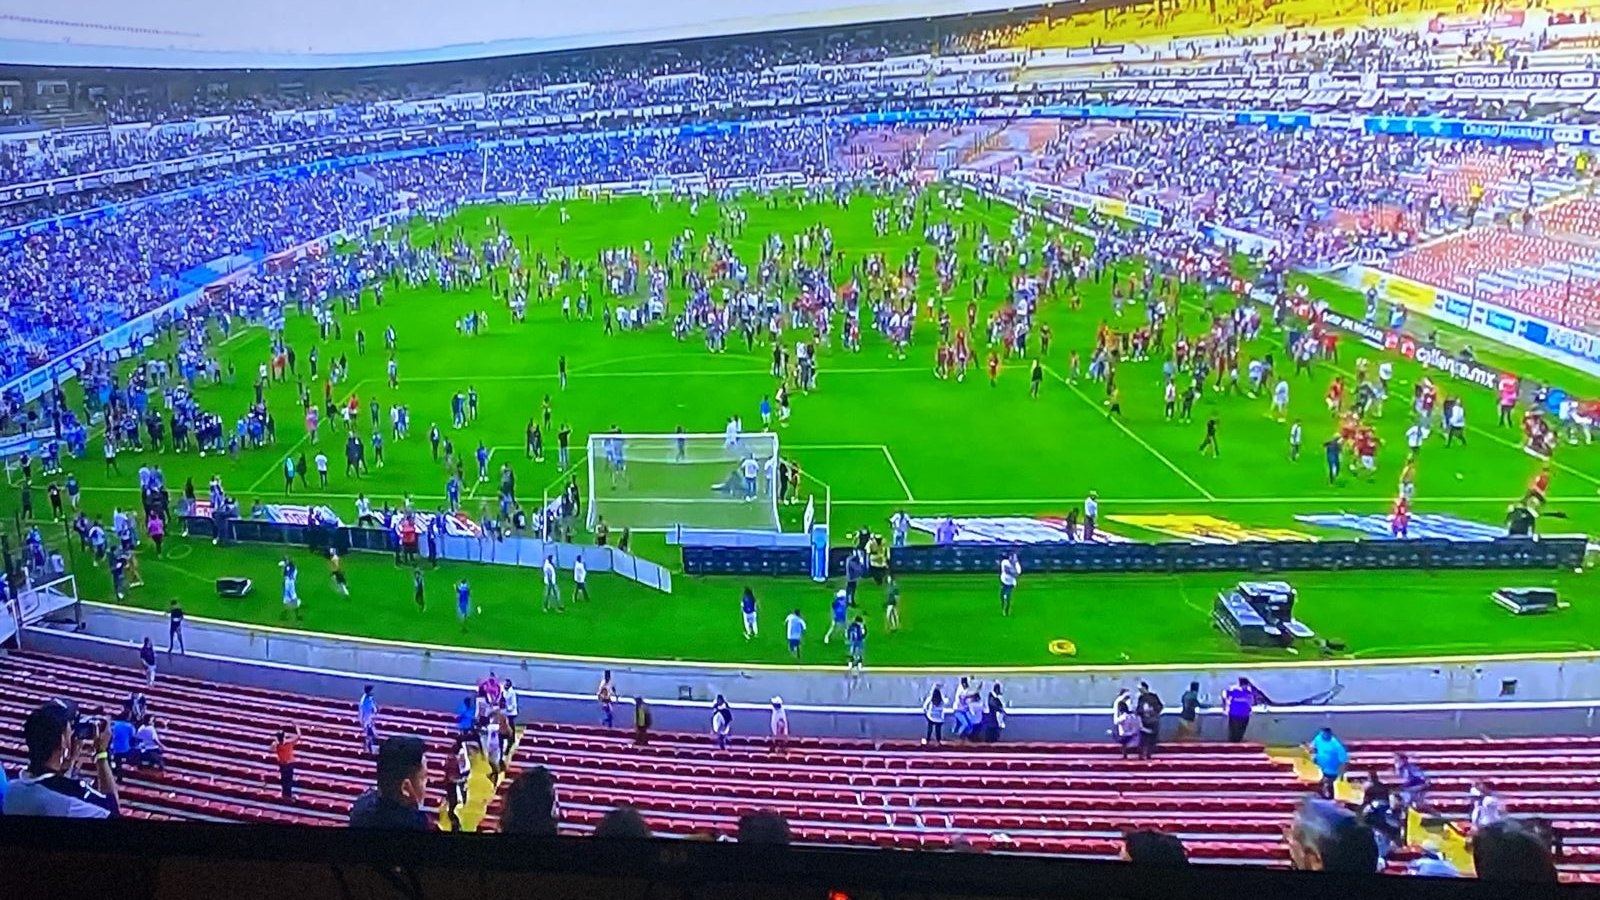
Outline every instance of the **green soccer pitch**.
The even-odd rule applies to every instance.
[[[1319,445],[1334,429],[1321,397],[1330,379],[1366,350],[1346,340],[1341,365],[1319,362],[1313,378],[1292,379],[1291,411],[1304,422],[1306,449],[1298,463],[1287,459],[1287,426],[1270,417],[1267,399],[1207,392],[1189,425],[1163,419],[1161,361],[1126,362],[1119,372],[1124,418],[1107,419],[1102,384],[1063,382],[1070,350],[1088,358],[1099,322],[1134,328],[1135,308],[1114,319],[1107,284],[1082,285],[1083,308],[1047,298],[1040,312],[1054,334],[1042,396],[1030,399],[1027,363],[1010,360],[993,388],[978,367],[961,384],[933,377],[933,325],[919,321],[918,340],[902,362],[865,326],[861,353],[822,349],[818,392],[795,395],[792,425],[779,431],[782,450],[806,471],[805,490],[831,489],[831,524],[838,539],[864,525],[885,533],[890,513],[902,507],[914,515],[1062,515],[1096,490],[1104,529],[1137,540],[1171,539],[1160,530],[1204,515],[1248,528],[1341,536],[1297,523],[1296,514],[1386,513],[1403,458],[1407,397],[1420,368],[1398,357],[1377,476],[1327,483]],[[387,466],[359,479],[343,477],[341,433],[324,426],[321,449],[330,456],[330,484],[283,496],[282,459],[308,450],[292,380],[269,388],[280,444],[236,458],[122,454],[122,476],[104,475],[96,438],[77,467],[86,509],[109,520],[112,507],[137,508],[136,467],[158,461],[175,495],[190,476],[201,494],[214,473],[247,510],[253,500],[326,503],[350,522],[357,491],[379,504],[411,494],[426,506],[443,500],[446,472],[431,460],[425,432],[436,421],[468,459],[480,441],[492,448],[491,471],[509,461],[530,512],[544,485],[560,482],[551,433],[542,465],[524,458],[523,430],[549,393],[556,423],[571,423],[577,475],[586,436],[618,426],[625,432],[720,432],[731,414],[753,429],[760,400],[774,391],[769,348],[731,335],[726,353],[710,354],[698,334],[680,343],[666,324],[605,336],[600,321],[564,321],[558,303],[532,304],[522,325],[483,288],[454,294],[427,287],[395,290],[342,321],[342,337],[319,350],[324,366],[342,352],[351,358],[351,377],[336,392],[359,395],[364,436],[369,399],[410,405],[413,437],[386,445]],[[410,572],[379,553],[347,558],[351,597],[335,594],[324,562],[297,548],[304,619],[293,628],[415,642],[602,657],[778,664],[790,662],[781,634],[784,616],[799,607],[811,626],[802,663],[844,666],[843,642],[821,643],[832,589],[801,578],[751,580],[761,604],[759,638],[744,641],[737,606],[744,579],[677,575],[671,596],[608,575],[591,578],[593,600],[556,615],[539,612],[539,572],[453,562],[427,574],[429,606],[420,613],[412,602]],[[994,576],[904,577],[901,631],[884,631],[881,590],[864,588],[868,667],[1232,662],[1291,658],[1278,652],[1245,654],[1210,627],[1212,596],[1246,575],[1023,575],[1011,618],[1000,617]],[[1345,641],[1353,658],[1593,650],[1600,612],[1584,595],[1582,573],[1300,573],[1298,615],[1322,635]],[[600,248],[653,244],[659,255],[687,227],[701,240],[718,225],[718,204],[705,202],[694,217],[684,203],[628,199],[571,202],[565,224],[554,206],[468,207],[442,227],[447,237],[458,225],[476,246],[497,216],[521,246],[592,261]],[[278,548],[174,539],[165,558],[139,554],[144,583],[124,602],[159,610],[178,597],[193,616],[280,625]],[[1497,524],[1538,469],[1514,429],[1496,428],[1493,392],[1461,385],[1468,412],[1468,447],[1448,447],[1434,437],[1420,456],[1415,509]],[[742,200],[749,224],[735,247],[752,264],[762,239],[826,222],[847,265],[881,251],[893,266],[922,241],[920,233],[875,235],[871,213],[887,199],[858,194],[849,207]],[[1541,523],[1545,532],[1594,532],[1600,524],[1600,455],[1589,447],[1560,448],[1548,507],[1569,517]],[[251,328],[219,348],[239,373],[237,383],[201,387],[200,401],[231,423],[252,401],[251,377],[268,355],[268,333]],[[1573,605],[1552,616],[1512,618],[1487,599],[1494,587],[1553,584]],[[1007,235],[1013,212],[970,195],[953,218],[986,224],[997,241]],[[450,429],[450,396],[471,386],[480,394],[480,418],[458,433]],[[291,311],[285,335],[301,359],[318,339],[314,322]],[[212,581],[222,575],[250,576],[259,587],[246,601],[219,600]],[[85,597],[110,597],[109,576],[78,557],[73,564]],[[455,617],[453,583],[465,577],[481,610],[463,631]],[[399,390],[386,385],[382,332],[392,323],[398,335]],[[1555,376],[1555,366],[1502,350],[1493,361],[1536,377]],[[678,554],[657,536],[639,534],[634,551],[675,568]],[[1220,459],[1197,452],[1206,417],[1220,419]],[[487,333],[463,337],[454,323],[470,309],[489,311]],[[1316,294],[1359,314],[1360,298],[1319,281]],[[1248,352],[1286,359],[1270,324]],[[468,483],[467,511],[495,499],[495,485]],[[996,273],[982,302],[985,313],[1001,302],[1006,278]],[[1190,296],[1183,312],[1187,332],[1200,331],[1200,299]],[[1589,379],[1565,375],[1560,383],[1585,396],[1600,389]],[[972,286],[963,280],[950,308],[960,324]],[[1075,643],[1076,657],[1052,656],[1047,646],[1059,638]],[[565,391],[557,386],[557,357],[565,354],[572,377]],[[434,225],[414,224],[419,243],[435,239]],[[924,248],[924,289],[931,292],[931,248]],[[800,506],[785,507],[786,527],[799,528]],[[367,333],[367,355],[356,355],[356,329]],[[36,509],[45,510],[43,481],[35,486]]]

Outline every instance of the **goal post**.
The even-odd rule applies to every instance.
[[[603,519],[610,530],[664,531],[679,527],[781,532],[778,509],[779,445],[773,433],[743,433],[731,430],[722,434],[635,434],[605,433],[589,435],[587,446],[588,494],[586,525],[592,532]]]

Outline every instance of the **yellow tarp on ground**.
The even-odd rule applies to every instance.
[[[499,780],[491,780],[487,759],[481,752],[469,751],[471,763],[471,773],[468,783],[466,800],[456,810],[464,832],[476,832],[483,821],[504,777]],[[454,831],[447,813],[447,807],[441,798],[438,816],[438,825],[441,831]],[[522,736],[520,730],[505,748],[504,760],[512,759]],[[446,764],[454,766],[453,759]]]

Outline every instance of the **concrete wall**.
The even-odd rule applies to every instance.
[[[1301,742],[1325,723],[1349,738],[1564,734],[1595,734],[1600,692],[1561,694],[1567,687],[1600,683],[1600,660],[1529,659],[1476,665],[1393,664],[1336,668],[1275,666],[1249,672],[1277,702],[1289,703],[1338,683],[1345,686],[1334,705],[1273,707],[1256,713],[1251,739],[1287,744]],[[186,632],[189,655],[162,662],[163,671],[229,683],[267,686],[328,697],[352,708],[363,683],[377,683],[383,703],[450,710],[488,670],[513,679],[524,699],[524,715],[559,721],[592,722],[599,716],[592,695],[605,662],[563,661],[441,648],[430,649],[190,620]],[[623,696],[643,696],[652,705],[658,729],[707,731],[709,698],[720,691],[736,705],[739,733],[765,733],[769,699],[782,695],[797,733],[894,738],[919,737],[923,727],[919,707],[931,675],[871,671],[854,683],[838,672],[610,663]],[[1092,670],[1048,674],[982,673],[976,678],[1003,680],[1010,709],[1006,740],[1108,740],[1110,699],[1116,687],[1146,677],[1171,706],[1192,678],[1213,696],[1240,671],[1236,668],[1213,670],[1132,671]],[[146,634],[163,643],[166,617],[158,613],[85,604],[85,634],[36,626],[24,634],[27,648],[136,667],[135,646]],[[1501,676],[1520,679],[1515,698],[1498,697]],[[1207,713],[1203,728],[1209,736],[1220,737],[1224,726],[1214,713]],[[618,723],[631,722],[631,710],[619,705]]]
[[[652,697],[710,697],[719,692],[736,701],[764,702],[776,693],[795,703],[903,707],[919,705],[934,681],[950,688],[962,674],[986,681],[1000,679],[1013,705],[1107,708],[1119,687],[1146,680],[1162,695],[1174,699],[1194,680],[1212,697],[1244,673],[1277,703],[1293,703],[1337,689],[1335,702],[1350,704],[1475,702],[1507,700],[1545,701],[1600,698],[1600,654],[1581,657],[1558,654],[1495,659],[1363,663],[1316,661],[1217,666],[1079,667],[934,671],[869,667],[864,677],[852,683],[841,669],[724,665],[557,657],[345,638],[190,618],[188,632],[190,648],[231,657],[410,679],[471,684],[490,668],[503,673],[523,672],[541,688],[568,693],[591,693],[603,669],[612,669],[622,690]],[[164,641],[165,614],[85,602],[83,607],[89,633],[134,641],[148,635]]]

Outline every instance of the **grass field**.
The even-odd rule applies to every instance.
[[[881,531],[897,507],[918,515],[1060,515],[1097,490],[1104,527],[1134,540],[1166,539],[1204,515],[1240,527],[1337,536],[1295,521],[1296,514],[1386,511],[1404,453],[1405,404],[1391,400],[1377,477],[1327,483],[1318,446],[1333,429],[1320,398],[1337,367],[1321,363],[1314,378],[1293,381],[1291,410],[1305,422],[1307,450],[1297,463],[1287,457],[1287,426],[1271,419],[1266,398],[1207,393],[1189,425],[1163,420],[1160,361],[1126,362],[1119,373],[1125,418],[1107,420],[1099,384],[1048,379],[1040,399],[1029,398],[1026,364],[1012,360],[994,388],[975,370],[963,384],[933,378],[931,324],[903,362],[864,327],[862,352],[823,349],[818,392],[796,396],[794,420],[779,438],[819,494],[829,488],[836,534],[867,525]],[[494,449],[492,468],[511,461],[524,498],[561,479],[552,451],[542,465],[523,457],[523,429],[550,393],[556,422],[570,422],[580,451],[585,436],[618,425],[625,432],[719,432],[733,413],[753,424],[760,399],[773,391],[768,348],[732,340],[726,353],[709,354],[697,335],[680,344],[665,325],[607,336],[595,321],[564,321],[557,305],[533,306],[520,326],[484,290],[446,294],[429,287],[396,291],[343,321],[343,339],[319,351],[325,362],[344,351],[353,361],[345,392],[411,406],[414,437],[387,446],[388,466],[358,480],[341,476],[339,437],[321,439],[333,471],[328,489],[294,493],[294,502],[325,502],[352,519],[353,498],[442,500],[446,473],[430,459],[425,433],[431,422],[450,432],[449,396],[473,385],[480,395],[480,417],[453,440],[464,454],[481,442]],[[334,595],[322,564],[301,550],[306,629],[424,642],[560,653],[762,663],[785,662],[780,623],[791,608],[801,608],[813,629],[804,662],[843,666],[844,647],[820,644],[831,590],[804,580],[759,580],[763,633],[756,642],[740,639],[737,579],[677,577],[670,597],[609,576],[594,579],[594,602],[559,615],[539,613],[537,572],[458,564],[429,575],[430,608],[421,614],[411,602],[410,574],[377,554],[348,560],[353,597]],[[1070,662],[1221,662],[1282,655],[1245,655],[1209,627],[1210,597],[1239,578],[1211,573],[1173,576],[1024,576],[1013,617],[1000,618],[993,577],[905,578],[902,632],[883,633],[879,593],[866,591],[869,665],[1028,665]],[[1442,573],[1297,575],[1301,617],[1359,657],[1590,649],[1600,616],[1584,598],[1580,573]],[[1513,429],[1495,429],[1492,393],[1463,385],[1469,424],[1468,447],[1426,446],[1419,467],[1416,509],[1496,524],[1538,468]],[[520,244],[590,260],[601,247],[666,245],[686,227],[702,237],[716,225],[714,203],[692,218],[685,205],[628,199],[570,204],[571,221],[561,224],[553,207],[468,208],[455,219],[474,243],[488,232],[487,215],[498,215]],[[277,555],[271,547],[216,549],[207,542],[174,541],[166,559],[140,558],[146,583],[127,602],[158,609],[179,596],[191,614],[277,624]],[[269,389],[280,445],[230,458],[159,457],[172,489],[191,476],[201,490],[214,473],[241,502],[282,500],[282,457],[308,450],[291,382]],[[749,226],[735,247],[752,263],[763,239],[826,221],[848,265],[875,251],[896,264],[921,235],[873,233],[874,198],[862,196],[848,208],[747,205]],[[1550,504],[1570,517],[1544,530],[1600,532],[1600,455],[1588,447],[1562,447]],[[1056,336],[1046,366],[1060,376],[1073,349],[1087,357],[1098,322],[1112,317],[1106,286],[1090,283],[1081,310],[1046,300],[1041,314]],[[246,330],[221,350],[240,372],[239,384],[202,387],[202,404],[231,422],[253,399],[248,379],[268,353],[268,335]],[[123,455],[123,476],[106,476],[93,452],[77,469],[91,513],[137,506],[136,456]],[[1488,591],[1508,583],[1555,584],[1574,605],[1554,616],[1514,619],[1487,601]],[[455,620],[451,583],[467,576],[483,609],[464,635]],[[222,574],[250,575],[262,587],[247,601],[219,601],[210,586]],[[985,223],[998,240],[1012,219],[1010,209],[969,201],[959,216]],[[399,390],[387,389],[380,334],[392,323],[398,333]],[[488,309],[492,325],[483,336],[461,337],[453,323],[469,309]],[[286,336],[302,356],[317,339],[314,323],[291,313]],[[1198,454],[1203,420],[1220,419],[1221,458]],[[634,545],[644,556],[672,565],[677,551],[641,534]],[[105,571],[77,568],[86,596],[109,596]],[[1052,657],[1046,645],[1059,637],[1076,642],[1077,658]],[[1420,369],[1396,358],[1400,396]],[[556,359],[565,354],[572,376],[566,391],[556,384]],[[971,287],[958,285],[951,318],[960,320]],[[1003,278],[993,276],[985,310],[1001,302]],[[1187,331],[1200,329],[1197,299],[1184,313]],[[1269,332],[1250,351],[1283,353]],[[1503,352],[1499,361],[1533,370],[1538,364]],[[368,354],[356,356],[356,329],[367,333]],[[1582,394],[1596,387],[1573,377],[1562,382]],[[467,510],[495,493],[487,484]]]

